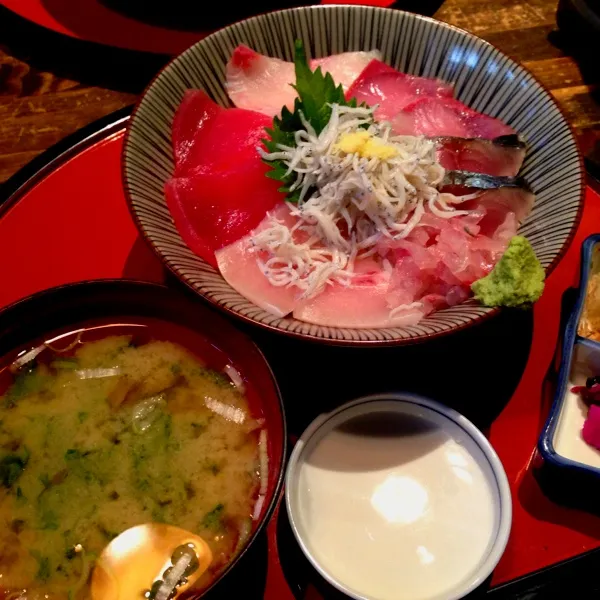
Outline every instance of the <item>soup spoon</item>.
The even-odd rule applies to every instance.
[[[180,528],[160,523],[149,523],[127,529],[111,541],[104,549],[96,563],[92,574],[91,587],[92,600],[128,600],[141,599],[165,600],[175,598],[192,586],[206,570],[212,561],[212,553],[206,542],[200,537]]]

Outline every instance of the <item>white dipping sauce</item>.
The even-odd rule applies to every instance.
[[[432,412],[431,419],[388,412],[379,412],[357,417],[308,444],[300,461],[296,491],[296,524],[309,551],[325,573],[352,592],[374,600],[416,600],[446,598],[472,575],[488,554],[498,526],[494,477],[484,454],[464,430],[441,415]]]

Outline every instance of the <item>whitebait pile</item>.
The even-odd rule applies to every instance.
[[[282,160],[296,177],[290,191],[301,190],[298,204],[289,203],[291,214],[298,219],[292,228],[273,218],[267,227],[253,237],[254,251],[265,251],[268,256],[258,264],[273,286],[297,286],[305,298],[313,297],[322,291],[326,285],[336,282],[347,286],[353,280],[355,259],[377,255],[382,239],[404,239],[419,223],[426,211],[445,219],[469,213],[451,206],[467,198],[440,192],[437,188],[444,178],[445,170],[437,161],[435,143],[423,137],[405,136],[392,136],[390,123],[374,121],[373,108],[341,106],[333,103],[331,120],[319,135],[300,113],[304,129],[295,132],[296,148],[278,144],[278,152],[269,153],[259,149],[264,160]],[[391,273],[391,264],[383,260],[383,267]]]

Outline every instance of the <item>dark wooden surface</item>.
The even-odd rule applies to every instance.
[[[57,40],[58,36],[46,38],[43,31],[2,15],[0,22],[0,182],[5,181],[17,170],[42,151],[84,125],[134,101],[162,60],[156,57],[144,64],[143,57],[129,55],[124,59],[114,53],[108,56],[96,48],[82,47],[80,43]],[[412,5],[429,8],[430,15],[471,31],[494,44],[530,69],[539,80],[550,89],[576,131],[584,154],[592,154],[600,141],[600,69],[593,57],[593,50],[578,49],[568,37],[557,31],[556,20],[557,0],[420,0]]]

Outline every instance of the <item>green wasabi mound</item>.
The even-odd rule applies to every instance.
[[[492,271],[485,277],[473,283],[471,287],[477,300],[486,306],[492,307],[503,306],[514,307],[530,304],[538,300],[543,293],[544,287],[545,272],[528,240],[522,236],[515,236],[511,240],[507,249]]]

